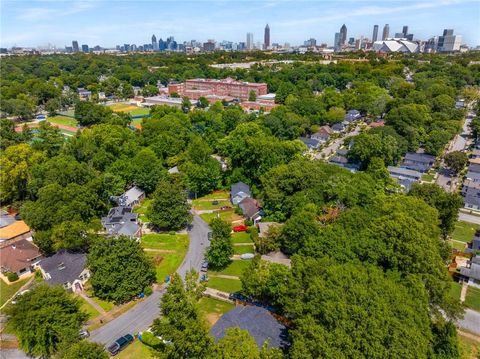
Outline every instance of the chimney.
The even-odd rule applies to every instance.
[[[16,249],[16,245],[14,244],[11,245],[11,246],[14,251]]]

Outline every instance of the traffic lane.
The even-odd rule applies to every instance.
[[[459,212],[458,219],[458,220],[467,222],[475,224],[480,224],[480,216],[469,214],[463,212]]]
[[[457,323],[460,328],[465,329],[473,333],[480,335],[480,312],[475,311],[470,309],[466,309],[464,314],[464,318],[459,320],[458,321]]]

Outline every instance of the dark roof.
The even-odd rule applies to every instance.
[[[471,249],[474,250],[480,250],[480,238],[474,238],[471,243]]]
[[[473,205],[479,207],[480,207],[480,197],[474,195],[468,194],[464,197],[464,204],[467,205]]]
[[[239,203],[239,207],[243,210],[243,215],[249,218],[252,218],[255,214],[259,212],[260,208],[257,201],[256,200],[249,197],[248,197],[244,199]]]
[[[468,173],[467,171],[466,178],[471,180],[474,181],[480,181],[480,173],[474,172],[469,171]]]
[[[342,156],[335,156],[331,158],[329,162],[331,163],[340,164],[346,164],[348,163],[348,159],[346,157]]]
[[[267,339],[270,347],[278,347],[283,348],[288,345],[287,336],[287,327],[277,321],[269,311],[263,308],[254,306],[245,306],[239,305],[222,316],[210,330],[210,334],[214,336],[217,341],[224,337],[228,328],[237,327],[241,329],[246,330],[253,336],[259,349]]]
[[[480,264],[477,263],[472,261],[469,269],[464,267],[460,268],[460,273],[465,276],[476,280],[480,280]]]
[[[480,165],[478,164],[470,164],[468,168],[469,172],[478,173],[480,173]]]
[[[298,139],[304,143],[308,147],[312,149],[317,148],[319,144],[319,141],[314,139],[303,137],[299,137]]]
[[[348,153],[348,149],[344,148],[339,148],[338,150],[337,148],[336,154],[340,156],[346,156]]]
[[[10,215],[6,212],[5,211],[1,211],[0,214],[0,228],[3,227],[7,226],[15,222],[16,221],[14,217]]]
[[[407,152],[405,156],[404,161],[410,161],[428,164],[433,164],[435,161],[435,156],[422,153]]]
[[[337,131],[342,131],[345,127],[346,126],[342,123],[336,123],[331,126],[332,130]]]
[[[51,285],[63,284],[69,282],[71,283],[76,280],[85,268],[86,262],[86,255],[83,253],[74,253],[62,250],[52,256],[42,259],[40,265],[44,272],[49,274],[50,278],[45,281]]]
[[[137,222],[138,220],[138,214],[132,212],[132,207],[127,207],[120,206],[111,208],[107,216],[106,217],[102,217],[101,221],[106,231],[111,235],[125,235],[133,237],[137,234],[139,228],[140,228]]]
[[[246,184],[242,182],[237,182],[231,186],[231,196],[234,197],[238,194],[238,193],[243,192],[249,195],[250,196],[251,194],[250,187]]]

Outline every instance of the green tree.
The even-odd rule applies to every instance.
[[[186,227],[192,221],[192,216],[190,213],[190,207],[187,201],[187,194],[180,181],[170,178],[161,179],[157,186],[156,190],[153,195],[151,204],[148,210],[148,216],[152,224],[157,227],[174,230],[178,230]]]
[[[231,225],[227,222],[218,217],[211,220],[209,225],[212,230],[212,239],[207,253],[207,257],[210,267],[217,269],[225,268],[231,261],[230,257],[234,254],[233,243],[231,237]]]
[[[113,301],[116,303],[122,303],[132,299],[155,281],[155,272],[154,267],[151,261],[145,254],[139,243],[125,236],[121,236],[117,238],[104,238],[94,242],[89,251],[87,258],[87,265],[91,273],[90,283],[96,296],[101,299]]]
[[[313,205],[297,212],[290,217],[282,228],[279,238],[280,246],[283,252],[291,254],[298,252],[305,244],[309,237],[317,235],[320,229],[316,219],[316,210]]]
[[[188,97],[183,97],[182,99],[181,108],[184,113],[189,113],[192,105]]]
[[[45,121],[42,121],[38,127],[38,131],[34,139],[32,146],[35,150],[45,151],[48,156],[52,157],[58,154],[63,146],[65,139],[59,128],[56,127]]]
[[[224,337],[220,339],[214,348],[213,353],[210,354],[209,358],[251,359],[260,359],[260,352],[254,339],[248,331],[238,328],[228,328]]]
[[[80,311],[81,304],[79,300],[74,298],[70,295],[60,286],[51,287],[43,284],[26,293],[18,298],[15,305],[10,305],[6,310],[8,317],[8,324],[18,338],[22,349],[29,354],[36,356],[49,356],[55,353],[61,343],[66,341],[70,342],[78,340],[78,334],[81,326],[87,318],[86,314]]]
[[[257,93],[253,90],[251,90],[248,95],[248,101],[250,101],[255,102],[257,98]]]
[[[354,137],[352,145],[348,153],[348,157],[351,161],[360,163],[363,168],[367,168],[372,158],[379,158],[383,160],[385,165],[393,165],[397,163],[401,155],[399,147],[395,138],[389,135],[375,134],[371,134],[367,132]]]
[[[105,350],[103,345],[97,343],[93,343],[85,340],[81,340],[76,343],[72,344],[64,345],[54,357],[56,359],[80,359],[78,358],[87,359],[107,359],[110,357]]]
[[[148,84],[144,86],[144,87],[142,90],[142,95],[146,97],[149,97],[158,95],[159,91],[157,87],[158,86]]]
[[[209,102],[208,99],[203,96],[201,96],[198,100],[197,107],[199,108],[203,108],[203,109],[208,107],[209,106]]]
[[[459,151],[454,151],[447,154],[444,159],[445,163],[454,173],[458,173],[464,169],[468,162],[468,157],[465,152]]]
[[[432,324],[433,344],[433,349],[435,354],[435,358],[442,359],[453,359],[461,357],[461,353],[456,329],[455,324],[450,321],[441,320]]]

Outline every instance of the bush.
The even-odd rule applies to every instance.
[[[17,274],[18,273],[12,272],[7,272],[6,275],[9,281],[10,282],[14,282],[18,280],[19,278]]]
[[[152,288],[150,287],[146,287],[144,290],[145,297],[146,296],[150,296],[153,292]]]
[[[174,231],[169,231],[169,235],[173,235],[172,236],[176,235],[176,232]]]
[[[253,224],[253,221],[250,219],[246,219],[245,221],[245,225],[250,226],[254,225]]]
[[[141,342],[148,346],[155,348],[159,348],[158,347],[163,345],[163,343],[159,338],[155,337],[152,333],[148,332],[143,332],[141,335]]]

